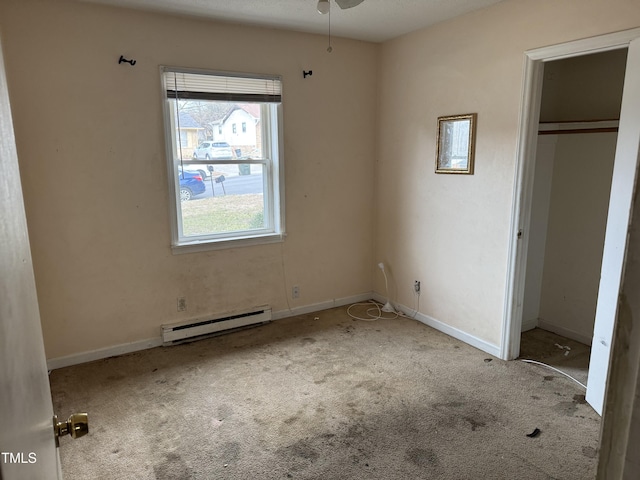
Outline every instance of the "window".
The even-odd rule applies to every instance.
[[[237,127],[235,123],[233,123],[232,126],[232,133],[235,134],[237,133]]]
[[[281,77],[197,71],[163,67],[162,77],[165,94],[165,117],[169,186],[172,203],[172,246],[175,253],[282,241],[284,232],[283,191],[283,167],[281,155],[282,132]],[[255,134],[242,138],[242,145],[235,145],[232,138],[223,138],[203,142],[196,148],[187,149],[181,134],[180,120],[187,114],[196,124],[188,127],[202,129],[205,137],[213,134],[214,125],[219,125],[237,110],[251,111],[255,119]]]
[[[242,132],[245,133],[247,132],[247,126],[246,122],[242,122]]]

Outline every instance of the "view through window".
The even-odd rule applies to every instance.
[[[174,246],[245,241],[249,239],[270,241],[281,237],[283,229],[280,204],[281,196],[281,164],[279,151],[280,113],[281,100],[279,79],[272,77],[253,77],[174,71],[163,72],[166,96],[167,131],[171,184],[175,201]]]

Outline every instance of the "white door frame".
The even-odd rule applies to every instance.
[[[536,49],[525,52],[524,67],[523,92],[518,139],[509,247],[506,289],[500,352],[500,359],[511,360],[519,356],[526,269],[526,259],[528,247],[528,231],[531,214],[536,147],[545,62],[624,48],[627,48],[632,41],[640,37],[640,28],[633,29]]]

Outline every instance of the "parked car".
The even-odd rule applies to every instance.
[[[233,158],[233,153],[230,145],[226,142],[203,141],[196,148],[193,155],[193,159],[204,160],[214,159],[223,160],[229,160]]]
[[[193,164],[188,161],[182,161],[182,165],[185,171],[197,174],[201,176],[203,180],[209,176],[207,168],[207,165],[199,164]]]
[[[192,172],[186,170],[182,171],[179,167],[178,171],[180,188],[180,201],[186,201],[190,200],[195,196],[204,193],[206,189],[202,176],[198,173]]]

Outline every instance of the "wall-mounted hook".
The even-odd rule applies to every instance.
[[[136,64],[136,60],[128,60],[124,58],[125,57],[121,55],[118,63],[120,64],[123,63],[128,63],[132,66]]]
[[[303,78],[307,78],[305,77],[310,76],[313,74],[312,70],[306,71],[303,70]]]

